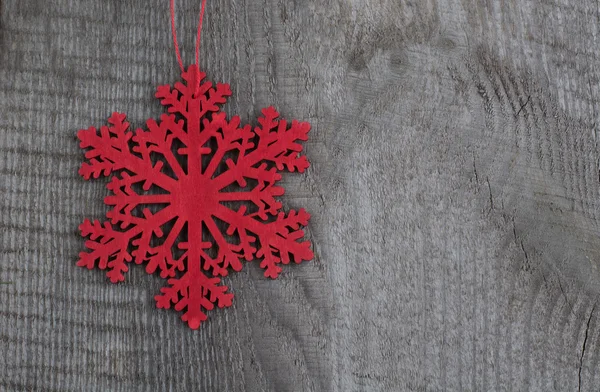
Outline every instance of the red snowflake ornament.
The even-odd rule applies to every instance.
[[[163,114],[158,122],[151,119],[147,121],[147,130],[130,131],[124,114],[114,113],[99,131],[93,127],[78,132],[81,148],[86,149],[85,158],[79,172],[85,179],[112,176],[107,188],[113,193],[104,199],[111,208],[105,222],[85,220],[80,226],[87,250],[79,255],[78,266],[105,270],[112,283],[123,281],[130,262],[145,263],[147,273],[159,272],[162,278],[168,278],[167,284],[155,298],[157,307],[183,311],[182,319],[194,330],[207,318],[204,311],[232,305],[233,296],[220,281],[219,276],[226,276],[230,268],[240,272],[244,260],[260,259],[265,277],[276,278],[282,270],[279,264],[288,264],[292,259],[297,263],[314,258],[308,241],[302,241],[304,233],[300,228],[307,224],[310,216],[305,210],[281,212],[282,204],[275,198],[284,194],[284,189],[276,185],[282,170],[303,172],[309,165],[298,141],[307,141],[310,123],[280,120],[274,107],[263,109],[256,128],[240,125],[240,118],[236,116],[229,121],[219,107],[231,93],[229,85],[203,82],[205,75],[193,64],[182,75],[183,82],[158,87],[156,95],[171,114]],[[229,208],[234,201],[235,209]]]

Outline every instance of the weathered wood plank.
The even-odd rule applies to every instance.
[[[594,1],[354,0],[275,1],[209,0],[201,49],[201,65],[213,81],[230,81],[234,94],[226,109],[251,122],[263,107],[275,104],[284,116],[310,120],[314,129],[305,149],[314,166],[305,174],[286,177],[286,207],[306,207],[313,215],[309,231],[317,256],[315,262],[287,268],[279,280],[265,281],[256,265],[227,279],[237,295],[232,309],[214,312],[201,330],[192,333],[173,312],[155,310],[152,299],[161,283],[134,267],[122,285],[108,286],[103,275],[78,269],[73,264],[83,244],[75,229],[83,218],[103,216],[103,181],[84,182],[76,175],[81,158],[74,135],[80,127],[102,124],[113,110],[124,111],[135,126],[162,111],[153,94],[155,86],[176,80],[179,74],[171,44],[167,1],[5,0],[0,3],[0,282],[0,362],[0,390],[273,390],[317,391],[402,390],[484,390],[595,391],[600,383],[600,331],[597,302],[600,292],[599,181],[599,5]],[[181,0],[178,4],[178,24],[185,60],[190,60],[199,1]]]

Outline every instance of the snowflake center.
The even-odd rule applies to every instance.
[[[218,201],[217,193],[214,188],[210,186],[210,180],[207,181],[199,172],[191,173],[182,178],[180,182],[178,191],[172,195],[173,199],[173,205],[180,211],[182,216],[188,215],[193,216],[203,215],[209,213],[213,210],[215,205]]]

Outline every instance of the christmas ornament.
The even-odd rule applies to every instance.
[[[284,194],[284,189],[276,185],[281,178],[280,171],[303,172],[309,165],[299,142],[307,140],[310,124],[303,122],[282,120],[274,107],[263,109],[256,128],[242,124],[238,115],[228,120],[220,107],[232,93],[228,84],[211,85],[195,64],[184,70],[175,35],[174,4],[171,0],[171,22],[177,56],[182,72],[183,82],[158,87],[156,96],[169,111],[157,121],[149,119],[145,129],[130,130],[124,114],[114,113],[100,130],[93,127],[78,131],[78,137],[86,159],[78,172],[86,179],[111,176],[108,188],[112,194],[104,199],[111,208],[105,222],[85,220],[80,226],[87,250],[81,253],[77,266],[106,270],[111,283],[122,282],[129,263],[145,264],[147,273],[159,273],[168,283],[155,298],[157,307],[183,311],[182,319],[193,329],[197,329],[214,306],[229,307],[234,296],[219,280],[231,270],[240,271],[245,261],[258,259],[266,277],[276,278],[281,271],[280,264],[310,260],[313,256],[309,241],[304,241],[301,227],[307,225],[310,215],[304,210],[284,212],[277,197]],[[198,63],[198,47],[205,0],[201,8],[196,48],[196,63]]]

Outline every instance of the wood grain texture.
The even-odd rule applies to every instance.
[[[104,215],[104,181],[84,182],[76,173],[82,157],[74,136],[79,128],[103,124],[113,110],[124,111],[135,127],[163,112],[153,95],[155,86],[178,80],[178,70],[171,42],[167,0],[2,0],[0,8],[0,282],[0,373],[0,390],[81,391],[405,391],[597,391],[600,387],[600,193],[598,132],[600,121],[600,6],[593,0],[362,0],[209,0],[201,48],[201,65],[211,80],[230,82],[234,94],[225,109],[252,123],[262,107],[275,104],[285,117],[310,121],[314,127],[305,151],[313,165],[306,174],[285,176],[286,208],[306,207],[313,215],[308,231],[317,257],[314,262],[287,267],[278,281],[264,280],[256,264],[226,279],[236,295],[232,309],[214,311],[199,331],[190,331],[174,311],[158,311],[152,300],[162,283],[134,266],[123,284],[111,286],[100,271],[89,272],[74,266],[83,245],[76,228],[84,218]],[[191,61],[199,1],[179,0],[177,17],[184,62]]]

